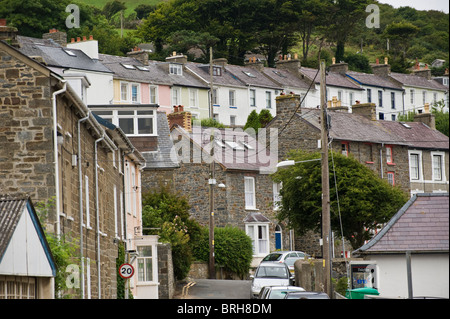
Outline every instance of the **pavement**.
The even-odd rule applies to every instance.
[[[250,293],[251,281],[247,280],[227,280],[205,279],[197,279],[186,282],[178,283],[174,297],[174,299],[250,299]]]

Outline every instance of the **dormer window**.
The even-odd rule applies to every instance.
[[[215,66],[213,66],[213,76],[220,76],[222,75],[222,71],[221,67]]]
[[[182,65],[180,64],[175,64],[171,63],[169,66],[169,73],[175,75],[182,75]]]

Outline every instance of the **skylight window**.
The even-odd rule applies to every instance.
[[[280,72],[279,71],[273,70],[274,73],[280,77],[286,78],[286,76]]]
[[[143,66],[139,66],[135,65],[136,68],[141,71],[149,71],[149,69]]]
[[[67,50],[63,50],[64,52],[70,56],[76,57],[76,55],[73,51]]]
[[[134,70],[135,70],[135,67],[133,65],[121,63],[122,66],[127,69]]]
[[[401,124],[406,128],[411,129],[411,126],[406,123],[402,122],[399,123]]]
[[[251,73],[246,71],[241,71],[249,77],[256,78],[256,76]]]
[[[226,146],[223,142],[219,140],[215,140],[216,144],[221,147],[223,148],[227,147]]]
[[[248,149],[253,150],[254,149],[249,143],[241,141],[242,144]]]
[[[233,141],[225,141],[225,144],[232,148],[234,150],[243,150],[241,151],[246,150],[242,146]]]

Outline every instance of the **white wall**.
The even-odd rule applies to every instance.
[[[449,253],[444,254],[411,254],[411,269],[413,285],[413,296],[428,296],[449,298]],[[384,255],[370,256],[369,260],[376,261],[378,274],[377,274],[380,297],[408,298],[407,270],[406,257],[403,253],[399,255]]]

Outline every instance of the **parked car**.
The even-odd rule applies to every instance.
[[[263,258],[262,262],[277,262],[281,263],[285,262],[286,257],[287,258],[302,258],[307,259],[312,257],[308,254],[304,252],[300,251],[277,251],[269,254]]]
[[[258,297],[258,299],[284,299],[285,295],[289,292],[292,292],[305,291],[305,289],[301,287],[293,286],[267,286],[262,288]]]
[[[283,263],[260,263],[254,275],[250,276],[252,278],[251,291],[251,298],[258,298],[261,289],[266,286],[292,286],[293,277],[290,273],[288,267]]]
[[[323,292],[304,291],[300,291],[298,292],[289,292],[286,294],[284,299],[330,299],[328,295],[327,294]]]

